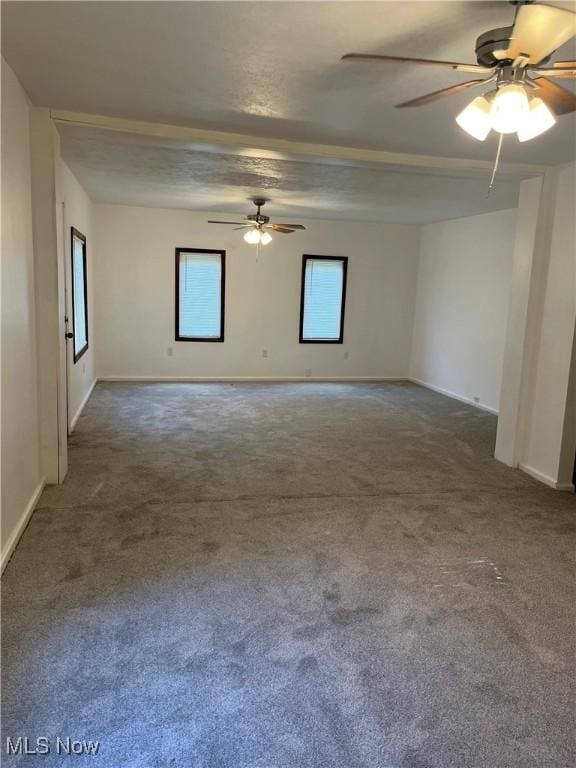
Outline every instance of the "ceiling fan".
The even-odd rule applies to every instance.
[[[405,63],[431,67],[437,66],[478,75],[477,79],[468,80],[396,105],[399,108],[418,107],[469,89],[494,84],[491,90],[476,98],[455,118],[457,122],[468,134],[481,141],[485,140],[491,129],[500,134],[499,152],[504,134],[517,134],[519,141],[526,141],[540,135],[555,124],[556,116],[576,111],[576,95],[549,79],[576,79],[576,61],[548,61],[555,50],[576,35],[576,14],[571,11],[540,4],[533,4],[532,0],[509,0],[517,8],[512,26],[490,30],[477,37],[475,50],[478,64],[473,64],[374,54],[350,53],[341,58],[348,60],[385,63]]]
[[[270,217],[261,213],[261,209],[267,201],[263,198],[253,198],[253,202],[257,209],[256,213],[247,215],[244,222],[219,221],[207,221],[211,224],[216,224],[235,225],[237,229],[248,229],[244,235],[244,240],[250,244],[259,244],[266,245],[272,241],[272,237],[269,231],[272,231],[284,234],[290,234],[297,230],[306,230],[305,226],[298,224],[270,224]]]

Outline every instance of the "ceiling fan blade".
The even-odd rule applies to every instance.
[[[222,221],[210,220],[206,223],[216,224],[235,225],[240,225],[245,226],[245,223],[240,222]]]
[[[436,91],[400,104],[396,105],[397,108],[416,107],[424,105],[468,89],[487,82],[487,80],[481,79],[477,79],[464,82]]]
[[[510,46],[507,52],[507,57],[514,60],[519,56],[529,56],[528,64],[537,64],[570,39],[576,34],[576,15],[571,11],[545,5],[535,4],[519,5],[512,32]]]
[[[307,228],[303,225],[299,224],[282,224],[281,226],[287,227],[294,230],[304,230]]]
[[[269,229],[280,233],[293,233],[295,230],[286,226],[277,224],[266,225],[265,229]]]
[[[576,67],[576,60],[572,60],[568,61],[557,61],[550,64],[549,66],[556,68],[572,68]]]
[[[391,63],[405,63],[418,64],[426,66],[437,66],[446,67],[460,71],[480,73],[489,73],[491,69],[480,65],[438,60],[432,60],[417,58],[392,56],[375,54],[349,53],[341,57],[341,60],[353,60],[370,62]]]
[[[530,92],[541,98],[550,109],[557,115],[567,114],[576,110],[576,94],[551,81],[544,77],[539,77],[532,80],[538,86]]]
[[[531,70],[531,72],[536,72],[539,76],[552,77],[560,79],[567,79],[576,78],[576,67],[571,68],[536,68]]]

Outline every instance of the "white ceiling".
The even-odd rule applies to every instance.
[[[514,9],[506,2],[429,2],[2,2],[2,52],[35,104],[61,109],[280,139],[421,154],[488,160],[495,155],[495,142],[478,143],[461,132],[453,117],[471,97],[467,93],[415,110],[395,110],[394,103],[470,78],[465,74],[442,70],[339,62],[346,51],[372,51],[474,62],[474,40],[483,30],[510,24]],[[387,169],[348,167],[198,152],[178,146],[161,146],[83,129],[62,130],[64,156],[94,199],[103,201],[237,211],[239,201],[263,191],[293,213],[373,220],[435,220],[516,205],[516,183],[502,179],[493,197],[485,199],[486,178],[455,179],[434,173],[407,174]],[[509,162],[548,164],[566,162],[576,157],[574,116],[564,116],[548,134],[521,146],[512,138],[504,144],[504,159]],[[576,56],[573,43],[557,53],[567,58]]]
[[[511,23],[514,8],[506,2],[430,2],[3,2],[3,52],[35,104],[87,112],[299,140],[447,156],[492,158],[494,147],[468,138],[454,123],[453,114],[471,98],[467,93],[415,110],[394,110],[395,103],[472,77],[449,70],[339,62],[340,56],[347,51],[369,51],[474,61],[474,40],[482,31]],[[565,116],[549,134],[524,146],[511,139],[505,155],[512,161],[536,163],[568,161],[574,151],[574,120]],[[567,56],[574,57],[574,45],[565,47]]]
[[[262,157],[251,155],[190,149],[178,143],[103,130],[89,129],[59,124],[64,159],[94,201],[153,207],[168,207],[236,213],[251,212],[250,198],[256,195],[271,199],[266,212],[290,218],[319,218],[408,223],[425,223],[517,206],[518,178],[508,176],[500,178],[491,196],[487,198],[488,174],[443,173],[419,170],[410,171],[321,161],[314,158]]]

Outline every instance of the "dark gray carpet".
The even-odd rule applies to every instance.
[[[575,498],[546,488],[492,460],[496,418],[410,384],[309,384],[287,385],[99,384],[71,440],[70,475],[64,486],[47,489],[5,573],[3,595],[3,753],[9,736],[50,737],[50,755],[3,758],[5,766],[58,766],[226,768],[567,768],[574,765],[574,588]],[[55,755],[57,737],[101,741],[96,757]]]

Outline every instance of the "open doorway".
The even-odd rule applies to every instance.
[[[65,349],[61,359],[61,379],[65,388],[65,412],[60,429],[66,440],[74,431],[95,384],[94,333],[92,253],[92,204],[86,193],[68,167],[62,162],[60,170],[60,203],[59,222],[62,233],[60,252],[61,260]]]
[[[75,417],[74,404],[72,400],[74,381],[74,366],[78,364],[87,352],[89,347],[88,314],[87,261],[86,252],[87,244],[85,235],[73,226],[69,227],[69,259],[66,259],[66,291],[66,339],[67,343],[66,356],[67,408],[67,432],[69,436],[73,430]],[[85,364],[82,364],[82,373],[86,371]]]

